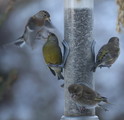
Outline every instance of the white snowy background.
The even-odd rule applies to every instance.
[[[59,120],[63,114],[64,102],[64,95],[63,90],[60,86],[64,81],[57,81],[57,78],[53,76],[49,70],[46,66],[42,56],[42,46],[45,41],[39,41],[37,48],[33,50],[27,46],[25,46],[22,48],[18,48],[12,45],[8,45],[0,49],[0,69],[4,71],[10,70],[11,68],[15,68],[19,70],[19,78],[12,88],[13,95],[13,99],[8,103],[2,103],[0,107],[0,120],[51,120],[49,119],[55,120]],[[102,119],[99,120],[123,120],[124,116],[124,92],[123,94],[124,88],[124,77],[123,79],[124,71],[124,62],[123,58],[124,54],[124,33],[120,34],[116,32],[117,6],[114,0],[95,0],[94,9],[94,38],[96,41],[96,54],[100,47],[108,41],[110,37],[115,36],[119,36],[120,40],[121,53],[118,59],[115,63],[110,69],[106,68],[100,69],[98,68],[94,75],[94,78],[96,82],[96,90],[104,96],[108,97],[109,101],[113,104],[104,106],[109,110],[108,112],[98,109],[97,111]],[[7,20],[4,24],[0,29],[0,43],[4,44],[15,40],[22,35],[25,26],[30,16],[31,16],[40,10],[47,10],[51,15],[51,19],[56,28],[57,28],[63,37],[64,35],[64,4],[63,0],[35,0],[27,4],[18,6],[11,14]]]

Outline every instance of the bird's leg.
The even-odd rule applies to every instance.
[[[91,52],[93,57],[93,61],[95,65],[95,47],[96,41],[94,39],[91,45]]]
[[[63,60],[62,64],[46,64],[50,67],[57,67],[64,68],[66,61],[70,51],[68,43],[64,40],[63,40],[62,44],[64,49],[63,56]]]
[[[98,104],[99,107],[105,111],[109,111],[109,110],[105,108],[100,104]]]
[[[112,66],[110,65],[106,66],[109,68]]]
[[[76,110],[80,112],[81,114],[82,112],[81,107],[79,106],[75,103],[76,107]]]
[[[88,111],[87,110],[84,106],[79,106],[75,103],[77,111],[80,111],[78,112],[83,113],[84,111]]]
[[[81,113],[86,112],[87,112],[88,108],[87,110],[83,105],[81,108],[80,106],[80,111]]]
[[[100,69],[103,67],[108,67],[105,65],[99,65]]]
[[[101,70],[102,67],[106,67],[102,65],[98,67],[100,67]]]
[[[63,68],[63,63],[61,64],[47,64],[49,68],[50,67],[56,67]]]
[[[101,67],[106,67],[110,68],[112,66],[110,65],[101,65],[98,67],[103,68]]]
[[[49,68],[50,67],[57,67],[64,68],[60,65],[62,64],[47,64]]]

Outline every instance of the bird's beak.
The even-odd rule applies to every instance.
[[[46,20],[49,20],[47,21],[51,22],[50,17],[47,17]]]

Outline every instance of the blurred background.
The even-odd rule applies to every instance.
[[[38,41],[37,47],[33,51],[29,46],[25,45],[23,48],[19,48],[11,44],[7,44],[15,40],[23,34],[25,26],[29,17],[41,10],[47,10],[51,14],[51,18],[52,22],[61,34],[62,37],[64,37],[64,4],[63,0],[0,0],[0,85],[4,78],[6,80],[10,79],[12,80],[11,84],[5,83],[2,87],[2,90],[0,92],[5,90],[3,88],[6,86],[7,90],[4,95],[0,94],[0,120],[47,120],[51,119],[55,120],[59,120],[63,114],[64,102],[64,94],[63,90],[60,86],[64,81],[57,81],[57,78],[53,76],[49,70],[46,66],[42,56],[42,46],[44,43],[44,41]],[[110,37],[115,36],[119,36],[120,40],[121,53],[118,59],[115,63],[110,69],[106,68],[100,69],[98,68],[94,75],[94,78],[96,82],[96,90],[104,96],[108,97],[112,104],[105,106],[109,111],[106,112],[98,108],[96,112],[100,119],[101,120],[124,120],[124,93],[123,95],[124,87],[124,80],[123,76],[124,72],[124,64],[123,62],[124,50],[123,46],[124,42],[124,33],[120,34],[116,32],[116,28],[118,8],[117,3],[113,0],[95,0],[94,15],[94,37],[97,42],[96,45],[96,51],[98,51],[102,45],[106,43]]]

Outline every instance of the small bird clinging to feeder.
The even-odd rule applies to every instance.
[[[63,68],[58,65],[61,65],[63,61],[62,59],[62,55],[61,48],[59,46],[59,42],[57,37],[54,33],[50,33],[48,36],[46,43],[43,45],[43,56],[46,63],[53,74],[55,77],[55,74],[58,78],[58,80],[63,79],[64,79],[63,75],[61,73]]]
[[[97,67],[101,67],[99,68],[104,67],[111,67],[111,66],[117,59],[120,53],[119,42],[119,38],[117,37],[114,37],[110,38],[110,39],[107,44],[103,45],[99,51],[97,55],[95,64],[94,65],[91,70],[91,71],[95,72]]]
[[[69,93],[71,94],[71,98],[80,106],[82,106],[82,108],[84,108],[89,109],[94,108],[98,106],[102,107],[105,111],[107,109],[103,108],[101,104],[98,103],[103,102],[108,103],[107,98],[102,96],[98,93],[93,90],[87,86],[83,84],[71,84],[68,88]]]

